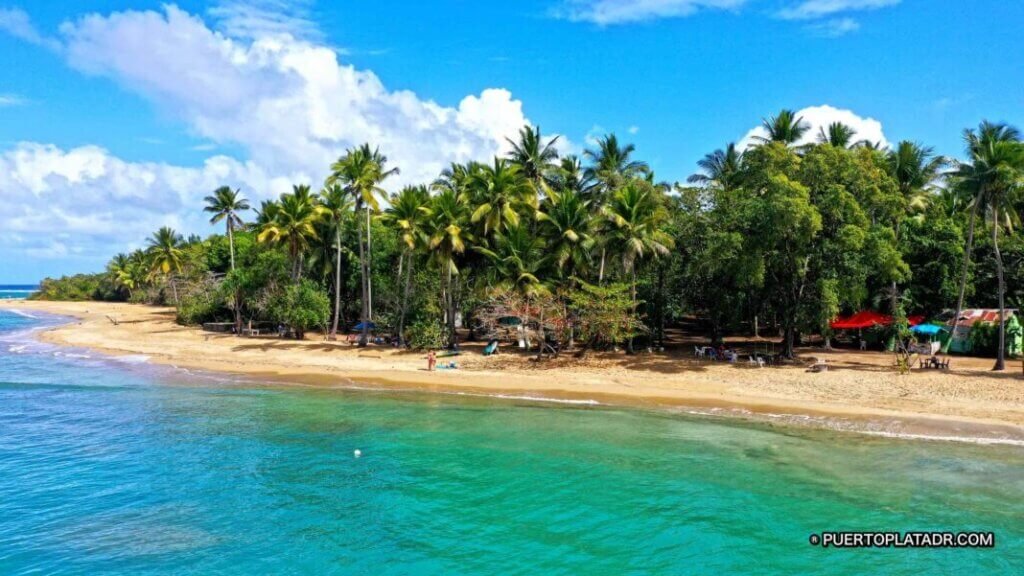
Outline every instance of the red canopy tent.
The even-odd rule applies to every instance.
[[[892,324],[892,317],[888,315],[866,310],[855,313],[851,316],[845,317],[839,317],[830,324],[831,328],[835,330],[845,330],[870,328],[874,326],[888,326]],[[907,318],[910,326],[914,326],[919,324],[924,321],[924,316],[912,316]]]

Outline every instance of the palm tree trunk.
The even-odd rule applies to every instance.
[[[370,207],[367,203],[366,210],[366,239],[367,243],[366,262],[367,274],[366,272],[367,295],[367,314],[368,318],[372,318],[373,314],[372,301],[372,276],[370,272],[372,269],[372,252],[371,229]]]
[[[232,228],[230,216],[227,220],[226,226],[227,230],[227,235],[229,239],[229,246],[231,269],[233,272],[235,269],[235,256],[233,238],[233,228]]]
[[[236,336],[240,335],[242,322],[240,306],[240,297],[237,289],[233,296],[233,300],[235,332]],[[229,249],[230,255],[231,271],[234,272],[236,267],[235,258],[233,238],[233,228],[231,222],[231,215],[227,217],[226,227],[227,235],[229,239]]]
[[[361,285],[362,298],[361,299],[361,317],[362,328],[359,342],[359,346],[364,347],[368,344],[369,324],[369,311],[368,300],[369,296],[368,289],[368,273],[366,255],[366,245],[363,234],[359,233],[359,240]]]
[[[544,326],[544,310],[543,306],[539,306],[539,318],[538,331],[539,337],[537,361],[543,360],[544,347],[546,342],[546,336]]]
[[[412,255],[410,252],[406,266],[406,279],[403,294],[398,327],[398,340],[400,346],[404,345],[404,333],[405,319],[407,313],[412,272]]]
[[[971,257],[971,253],[973,246],[976,217],[979,202],[976,200],[970,214],[966,249],[965,251],[958,298],[949,338],[944,349],[947,354],[955,336],[960,314],[962,312]]]
[[[636,295],[636,272],[634,267],[631,271],[631,294],[632,304],[631,311],[635,319],[637,306]],[[634,354],[634,337],[633,332],[631,329],[627,344],[627,354]]]
[[[446,289],[445,293],[447,313],[448,343],[448,348],[454,348],[456,343],[455,322],[455,310],[452,283],[451,261],[449,260],[447,268],[446,278]]]
[[[999,323],[999,332],[997,358],[996,362],[993,368],[994,371],[1000,371],[1005,370],[1005,289],[1003,263],[998,243],[998,204],[993,205],[993,226],[992,239],[997,268],[998,298],[1000,312]]]
[[[336,255],[334,288],[335,292],[334,305],[334,313],[330,335],[332,339],[336,338],[339,321],[340,311],[340,293],[341,287],[340,283],[341,277],[341,245],[340,222],[336,225],[335,246]]]

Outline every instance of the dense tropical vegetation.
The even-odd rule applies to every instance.
[[[399,172],[381,151],[367,144],[349,150],[330,166],[329,176],[319,189],[302,184],[275,200],[262,202],[247,222],[248,202],[240,191],[222,187],[205,200],[212,224],[224,224],[224,234],[187,238],[166,227],[156,232],[143,250],[116,256],[103,274],[45,281],[40,297],[116,299],[176,305],[182,323],[267,321],[289,327],[296,336],[315,328],[330,336],[355,329],[363,346],[374,333],[392,335],[398,343],[422,347],[454,345],[459,323],[474,329],[501,310],[535,327],[538,355],[562,347],[656,347],[663,344],[666,328],[696,317],[713,343],[730,334],[778,335],[786,356],[810,334],[830,339],[829,322],[839,314],[868,306],[901,317],[966,307],[1020,307],[1024,300],[1024,238],[1015,227],[1024,205],[1024,145],[1016,128],[987,122],[964,133],[965,153],[961,161],[939,157],[927,146],[905,140],[889,148],[859,139],[853,128],[836,122],[814,134],[792,111],[784,110],[763,122],[764,136],[744,150],[732,143],[707,155],[685,184],[660,183],[632,146],[608,134],[580,156],[561,156],[539,128],[524,127],[504,158],[448,166],[435,181],[386,193],[387,180]],[[997,334],[997,368],[1004,366],[1004,329]]]

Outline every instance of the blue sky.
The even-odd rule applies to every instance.
[[[562,137],[566,151],[580,152],[594,135],[610,131],[634,143],[662,180],[683,180],[704,153],[745,136],[764,117],[784,107],[806,109],[816,122],[841,117],[888,140],[915,139],[953,156],[960,152],[960,132],[984,118],[1024,125],[1024,2],[936,0],[534,0],[511,3],[378,1],[370,3],[267,0],[247,3],[182,1],[170,7],[160,3],[87,0],[10,3],[0,0],[0,189],[6,204],[0,211],[0,282],[30,282],[47,275],[100,269],[110,253],[138,247],[149,230],[167,223],[187,232],[209,232],[197,203],[218,183],[237,185],[253,199],[269,198],[296,181],[319,181],[329,159],[362,140],[378,142],[403,170],[403,183],[426,179],[448,162],[499,153],[504,135],[526,120]]]

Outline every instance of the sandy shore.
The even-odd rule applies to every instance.
[[[0,307],[71,316],[79,320],[43,333],[40,338],[51,343],[88,348],[113,355],[138,354],[149,356],[153,362],[197,369],[245,374],[265,380],[341,387],[363,385],[441,392],[463,392],[596,401],[605,403],[686,407],[706,411],[723,411],[775,417],[811,416],[824,421],[869,423],[871,429],[909,434],[1024,439],[1024,382],[1018,362],[1012,362],[1007,373],[991,373],[991,360],[955,357],[949,373],[927,370],[899,376],[892,368],[892,355],[874,352],[802,350],[802,354],[829,359],[830,371],[812,374],[800,367],[763,368],[699,361],[684,352],[629,355],[610,353],[595,354],[583,360],[565,356],[540,363],[516,352],[485,358],[472,346],[456,359],[460,370],[427,372],[423,354],[373,346],[361,349],[344,342],[327,342],[315,334],[300,342],[269,337],[240,338],[230,335],[212,334],[174,324],[172,309],[128,304],[0,301]]]

